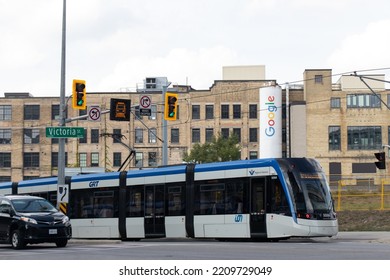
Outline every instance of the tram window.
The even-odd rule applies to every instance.
[[[184,210],[183,195],[184,195],[182,191],[183,190],[182,186],[168,186],[167,190],[168,192],[168,208],[167,215],[171,216],[184,215]]]
[[[203,184],[199,186],[200,194],[199,211],[196,212],[203,215],[224,214],[225,210],[224,195],[225,188],[225,184]]]
[[[227,182],[226,184],[225,201],[225,214],[240,214],[245,212],[247,208],[244,204],[244,193],[248,186],[248,181],[240,179],[241,180],[229,180],[228,184]]]
[[[144,191],[143,187],[132,187],[129,192],[129,197],[127,207],[127,216],[134,217],[140,217],[144,216],[143,207],[144,209],[144,201],[143,194],[144,196]]]
[[[290,214],[290,210],[289,206],[287,202],[286,195],[284,190],[279,179],[275,179],[271,181],[273,185],[273,191],[274,193],[272,201],[272,212],[279,213],[287,214],[288,215]]]
[[[110,218],[114,217],[114,191],[98,191],[94,192],[94,216],[97,217],[106,218]]]

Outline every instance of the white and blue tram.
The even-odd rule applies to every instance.
[[[329,187],[322,169],[316,160],[304,158],[288,158],[284,159],[267,159],[245,160],[204,164],[190,164],[149,169],[108,173],[79,175],[65,178],[70,190],[68,212],[72,224],[73,238],[116,238],[124,240],[135,239],[171,237],[178,238],[209,238],[226,239],[230,238],[275,239],[294,237],[308,237],[333,236],[338,233],[338,224]],[[14,183],[0,183],[0,194],[12,193],[41,195],[56,203],[57,185],[57,178],[44,178]]]

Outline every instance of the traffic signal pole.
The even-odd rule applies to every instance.
[[[61,70],[60,93],[60,121],[59,126],[65,126],[66,109],[65,94],[65,85],[66,53],[66,0],[63,0],[63,6],[62,29],[62,36],[61,59]],[[59,189],[65,187],[65,138],[59,138],[58,163],[58,179],[57,188]],[[59,200],[57,197],[57,208],[59,208]]]

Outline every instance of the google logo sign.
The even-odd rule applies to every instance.
[[[260,158],[277,158],[282,156],[282,89],[278,86],[272,86],[268,87],[260,88],[259,93],[260,116],[259,127],[259,134],[260,138],[259,145],[259,150]]]
[[[274,102],[275,100],[275,96],[268,96],[268,99],[266,100],[270,101],[264,104],[269,107],[267,109],[268,113],[267,117],[268,119],[268,123],[267,121],[268,126],[265,130],[265,134],[268,136],[273,136],[275,133],[275,127],[274,129],[275,123],[275,112],[277,111],[277,107],[276,107]]]

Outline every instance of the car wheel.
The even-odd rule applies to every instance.
[[[11,242],[12,248],[16,249],[20,249],[24,248],[26,244],[19,230],[14,230],[11,235]]]
[[[63,240],[56,241],[56,246],[59,247],[65,247],[67,245],[68,241],[67,239],[61,239]]]

